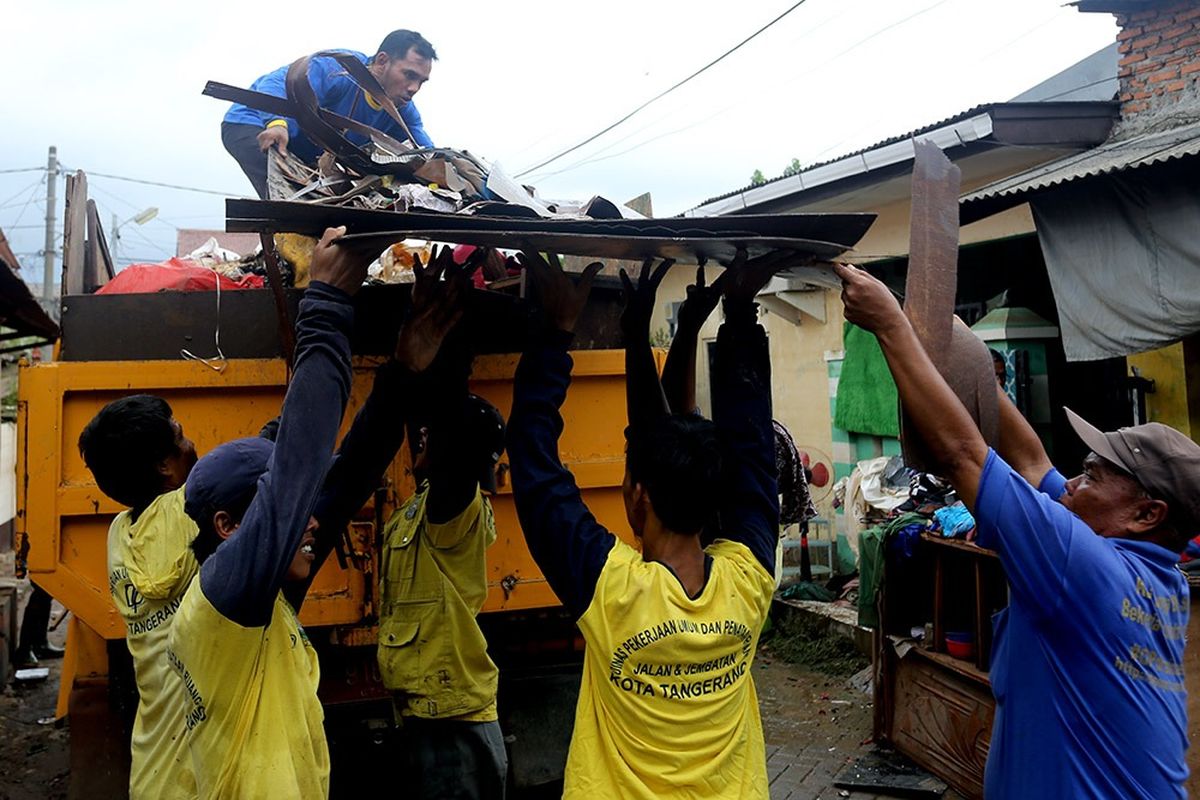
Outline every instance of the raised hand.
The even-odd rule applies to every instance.
[[[860,327],[877,334],[897,325],[908,325],[907,320],[897,299],[886,285],[876,278],[858,267],[842,264],[834,264],[834,270],[843,283],[842,297],[845,319]]]
[[[470,290],[470,276],[479,265],[470,259],[462,267],[456,266],[449,246],[435,251],[428,266],[423,266],[419,258],[415,256],[413,268],[415,279],[412,295],[412,306],[410,316],[400,328],[394,358],[414,372],[422,372],[433,362],[446,337],[464,315],[467,294]]]
[[[361,287],[366,277],[368,265],[379,255],[376,250],[353,244],[340,243],[335,240],[346,234],[346,226],[341,226],[334,228],[327,228],[314,249],[310,271],[310,278],[335,287],[353,296]]]
[[[579,316],[586,304],[595,276],[604,265],[599,262],[593,262],[586,267],[576,283],[563,271],[559,257],[551,252],[548,261],[534,251],[522,251],[517,258],[517,263],[524,269],[531,280],[548,323],[565,332],[573,332]]]
[[[620,319],[622,329],[628,343],[635,339],[640,341],[649,339],[649,328],[654,309],[656,292],[667,271],[674,263],[674,259],[664,259],[651,274],[652,258],[643,261],[637,285],[634,285],[625,269],[620,269],[620,278],[623,288],[624,307]]]
[[[722,276],[725,280],[724,297],[731,302],[751,302],[776,273],[784,269],[805,263],[808,259],[791,251],[775,251],[754,259],[749,259],[746,249],[739,249],[735,257]]]
[[[725,282],[729,273],[724,271],[710,284],[706,285],[705,267],[702,265],[697,268],[696,282],[686,288],[686,297],[676,314],[676,324],[678,329],[698,332],[716,307],[724,289]]]

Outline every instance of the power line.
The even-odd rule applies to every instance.
[[[25,173],[39,171],[44,172],[47,167],[33,167],[29,168],[0,169],[0,174]]]
[[[84,170],[89,177],[94,176],[124,181],[137,184],[147,185],[225,197],[241,197],[241,194],[180,185],[111,174]]]
[[[801,73],[798,77],[805,76],[824,68],[834,61],[846,55],[867,42],[951,1],[949,0],[938,0],[937,2],[885,26],[861,39],[829,58],[825,59],[816,67]],[[680,133],[730,111],[748,99],[744,97],[739,100],[726,106],[710,116],[691,125],[680,128],[663,135],[655,136],[620,152],[618,155],[624,155],[662,138]],[[549,174],[556,175],[593,162],[614,157],[609,155],[599,159],[593,154],[568,167]]]
[[[620,157],[651,143],[692,129],[708,122],[723,113],[719,111],[714,114],[681,127],[658,134],[634,144],[627,148],[608,155],[600,155],[605,151],[600,151],[586,158],[571,164],[559,170],[539,174],[548,178],[571,171],[581,166]]]
[[[21,189],[13,195],[3,201],[0,201],[0,210],[21,204],[17,198],[22,197],[27,192],[41,185],[44,179],[44,175],[33,183]]]
[[[806,2],[808,0],[799,0],[792,6],[731,48],[690,75],[646,101],[618,120],[579,143],[534,166],[517,173],[514,177],[519,178],[541,168],[586,145],[622,124],[650,105],[681,87],[719,63],[767,30]]]
[[[14,222],[14,226],[18,225],[28,209],[30,204],[34,199],[38,192],[37,191],[40,186],[40,181],[39,186],[35,186],[28,196],[24,205],[23,205]]]

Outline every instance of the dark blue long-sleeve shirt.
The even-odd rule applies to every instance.
[[[201,588],[209,602],[225,617],[249,628],[269,624],[274,603],[301,541],[326,474],[350,390],[351,376],[349,337],[354,315],[350,296],[329,285],[313,281],[302,300],[297,325],[297,343],[294,374],[284,402],[278,436],[266,471],[258,480],[257,491],[237,530],[206,559],[200,570]]]
[[[595,586],[616,538],[589,512],[571,473],[560,462],[557,443],[563,428],[560,410],[570,381],[571,359],[567,351],[572,336],[555,330],[531,341],[517,369],[507,442],[516,510],[530,551],[554,592],[573,615],[579,618],[591,603]],[[766,338],[751,309],[730,313],[718,336],[717,363],[713,385],[714,419],[720,432],[728,486],[720,505],[724,524],[721,536],[746,545],[768,572],[773,572],[778,528],[778,505],[771,420],[769,359]]]
[[[756,305],[752,303],[734,304],[726,302],[725,320],[718,332],[711,379],[714,422],[717,426],[722,455],[723,490],[719,504],[719,536],[745,544],[769,573],[774,574],[776,548],[779,532],[778,478],[775,461],[769,349],[765,331],[757,322]]]

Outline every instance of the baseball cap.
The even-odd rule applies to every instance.
[[[474,394],[468,394],[464,408],[463,424],[466,432],[465,440],[472,444],[473,451],[481,460],[479,478],[480,488],[491,493],[496,493],[495,466],[504,450],[505,434],[505,422],[499,410],[484,398]]]
[[[1200,445],[1169,426],[1158,423],[1149,423],[1103,433],[1069,409],[1064,409],[1072,427],[1083,443],[1099,456],[1113,463],[1130,474],[1152,495],[1167,502],[1169,518],[1181,534],[1191,536],[1200,531]]]
[[[229,510],[245,499],[248,494],[255,489],[258,480],[268,469],[274,449],[274,443],[264,438],[253,437],[233,440],[220,445],[198,460],[187,477],[184,490],[185,512],[203,529],[210,524],[212,514],[219,510]]]

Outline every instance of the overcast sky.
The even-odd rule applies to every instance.
[[[516,173],[586,138],[710,61],[790,7],[794,0],[615,0],[597,5],[529,0],[395,4],[395,16],[381,14],[386,4],[209,2],[44,0],[9,4],[0,59],[4,130],[0,171],[43,166],[51,143],[68,169],[83,168],[107,226],[115,212],[123,222],[150,205],[161,209],[157,220],[122,226],[122,258],[155,261],[174,253],[176,227],[223,228],[223,201],[219,195],[152,187],[94,175],[99,172],[239,195],[250,193],[249,183],[219,143],[219,123],[228,105],[199,94],[208,78],[245,87],[261,74],[314,50],[345,47],[371,53],[389,29],[417,29],[433,43],[441,57],[416,102],[436,143],[473,152]],[[657,216],[671,215],[746,184],[756,167],[772,178],[797,157],[804,165],[825,160],[985,103],[1006,100],[1112,42],[1117,30],[1111,15],[1080,13],[1053,0],[808,0],[734,55],[592,144],[524,179],[548,197],[588,198],[596,193],[620,203],[649,190]],[[0,225],[12,241],[28,277],[40,283],[46,184],[39,172],[0,173]]]

